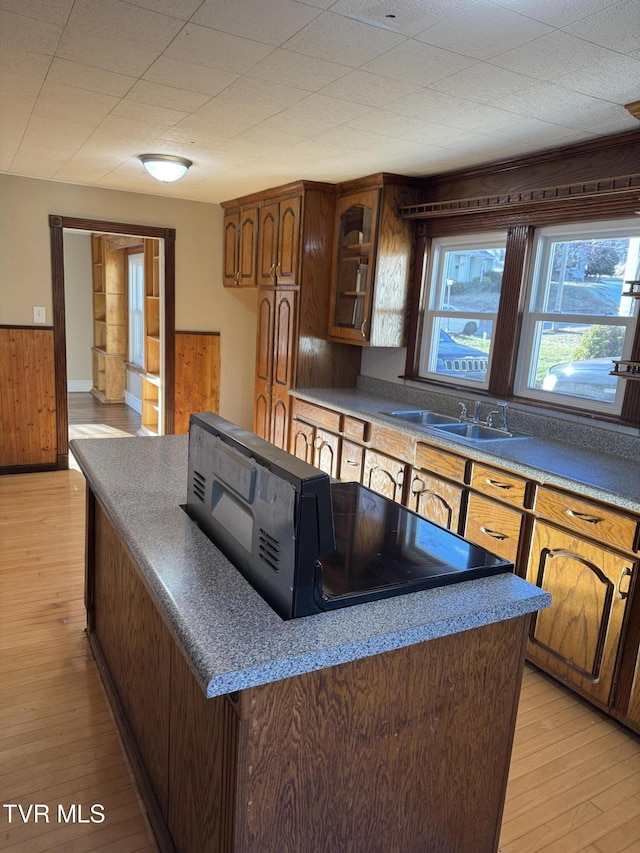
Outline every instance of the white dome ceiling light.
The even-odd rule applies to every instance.
[[[142,154],[139,158],[150,175],[157,180],[163,182],[173,182],[178,180],[184,176],[192,164],[192,161],[178,156],[159,154]]]

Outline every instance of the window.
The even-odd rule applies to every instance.
[[[635,280],[639,278],[640,225],[636,220],[542,229],[536,234],[535,257],[527,301],[529,307],[524,319],[515,392],[522,397],[547,400],[579,408],[616,414],[621,412],[625,383],[610,375],[613,359],[629,358],[636,322],[637,300],[623,296],[625,280]]]
[[[488,384],[495,324],[499,305],[505,256],[506,233],[496,233],[434,240],[429,263],[426,270],[426,297],[424,331],[421,345],[419,375],[427,378],[450,379],[460,384],[486,388]]]
[[[128,361],[144,369],[144,253],[137,253],[128,255],[128,298],[129,318]]]

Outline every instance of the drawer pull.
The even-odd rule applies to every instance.
[[[412,493],[415,495],[423,493],[425,490],[425,483],[417,477],[413,479],[411,486]]]
[[[322,448],[325,443],[321,438],[316,438],[314,442],[314,446],[317,450],[318,449]]]
[[[629,587],[627,587],[627,590],[623,592],[621,587],[625,576],[630,578],[632,574],[632,570],[627,567],[624,567],[621,574],[618,584],[618,596],[621,601],[627,598],[629,594]]]
[[[484,481],[489,485],[499,489],[505,490],[510,490],[512,487],[512,485],[488,478]]]
[[[492,538],[502,541],[508,538],[507,535],[491,529],[484,526],[480,526],[480,531],[484,534]]]
[[[587,514],[576,511],[569,509],[565,510],[567,515],[579,521],[582,521],[589,524],[595,524],[599,523],[602,519],[597,517],[591,516]]]
[[[347,465],[351,467],[359,467],[359,463],[357,461],[348,459],[346,460],[345,460]]]

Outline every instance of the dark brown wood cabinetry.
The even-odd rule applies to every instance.
[[[258,269],[257,282],[258,286],[294,286],[298,284],[298,271],[300,228],[301,195],[294,196],[265,204],[259,210],[258,245]]]
[[[235,207],[228,207],[223,203],[225,209],[224,224],[223,261],[223,284],[228,287],[254,287],[256,283],[257,244],[258,226],[258,209],[255,204]]]

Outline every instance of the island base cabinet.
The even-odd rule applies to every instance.
[[[427,853],[493,853],[497,850],[530,616],[525,615],[209,699],[141,577],[136,565],[102,506],[89,495],[86,602],[91,641],[162,853]]]

